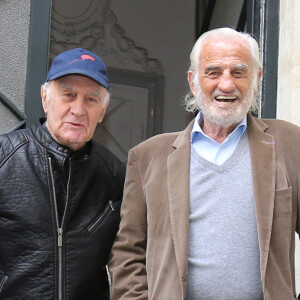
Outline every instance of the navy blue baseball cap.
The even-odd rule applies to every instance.
[[[80,48],[76,48],[61,53],[56,56],[53,61],[50,69],[48,73],[46,81],[53,80],[66,75],[76,74],[80,74],[88,77],[94,80],[107,89],[109,89],[109,85],[106,65],[104,63],[100,57],[93,53],[87,50]]]

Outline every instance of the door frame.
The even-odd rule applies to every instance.
[[[26,85],[25,94],[25,105],[26,127],[29,127],[35,123],[38,119],[44,115],[44,114],[41,102],[40,87],[45,81],[48,70],[48,63],[50,38],[51,24],[51,16],[52,0],[31,0],[30,22],[29,29],[28,54],[27,63]]]

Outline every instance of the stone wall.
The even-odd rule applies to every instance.
[[[25,91],[27,66],[28,44],[30,13],[31,0],[2,0],[0,3],[0,65],[0,90],[3,96],[14,104],[16,108],[23,113],[25,112]],[[0,103],[0,133],[6,132],[14,128],[19,122],[15,115],[3,105],[2,100]]]

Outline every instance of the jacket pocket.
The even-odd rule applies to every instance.
[[[0,295],[6,282],[8,278],[8,276],[7,276],[2,272],[0,270]]]
[[[113,201],[109,200],[108,204],[98,217],[94,219],[90,225],[88,226],[87,230],[90,232],[92,232],[102,224],[105,220],[111,213],[116,211],[115,204]]]
[[[293,188],[289,187],[288,188],[275,191],[275,195],[274,212],[274,217],[283,216],[290,216],[292,213],[292,189]]]

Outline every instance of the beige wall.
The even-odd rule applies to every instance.
[[[300,36],[299,32],[300,24],[300,1],[296,0],[280,0],[280,24],[279,47],[279,53],[278,86],[277,115],[277,118],[289,121],[300,126],[300,45]]]
[[[278,83],[277,118],[289,121],[299,126],[300,126],[300,35],[299,31],[300,25],[300,1],[296,0],[280,0],[280,32],[279,36]],[[299,294],[300,291],[300,245],[298,235],[296,235],[296,289]],[[300,148],[299,150],[299,156],[300,154]]]

